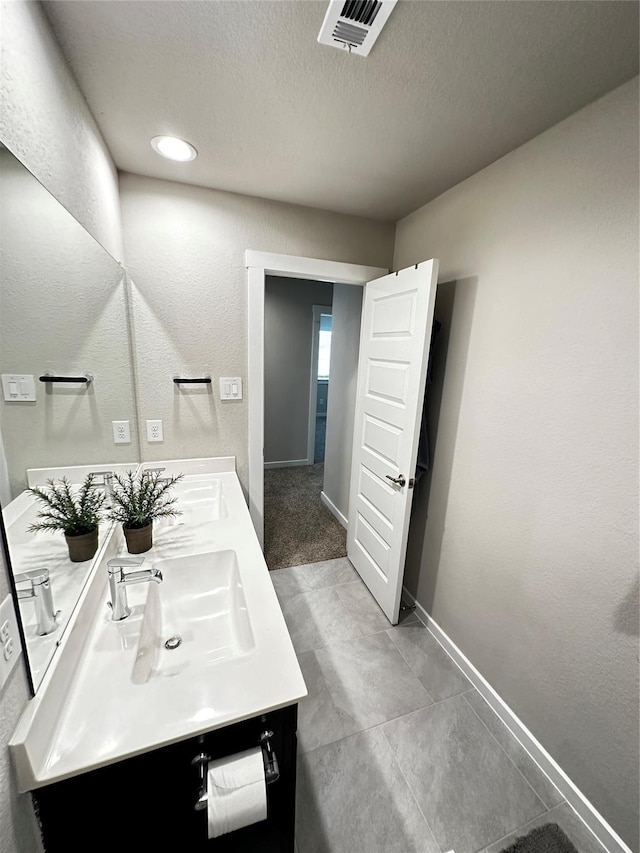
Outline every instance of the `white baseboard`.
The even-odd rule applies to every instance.
[[[330,511],[345,529],[348,529],[348,520],[328,497],[324,491],[321,491],[321,501]]]
[[[307,466],[306,465],[314,464],[306,458],[304,459],[292,460],[288,460],[268,462],[264,462],[264,468],[266,469],[286,467]]]
[[[416,615],[467,677],[531,757],[564,797],[577,814],[605,848],[612,853],[633,853],[630,849],[572,781],[552,757],[464,654],[418,602],[408,590],[403,587],[403,598],[415,607]]]

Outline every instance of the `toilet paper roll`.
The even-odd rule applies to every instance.
[[[262,751],[261,747],[257,747],[222,759],[209,762],[208,767],[208,835],[210,839],[263,820],[267,818],[266,786]]]

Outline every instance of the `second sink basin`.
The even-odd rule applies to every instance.
[[[220,481],[216,480],[202,481],[194,478],[176,484],[173,488],[173,492],[178,499],[177,509],[189,511],[190,516],[195,512],[204,513],[209,520],[225,519],[228,515],[227,506]]]
[[[175,676],[185,672],[204,669],[222,661],[248,654],[255,648],[255,644],[235,550],[225,550],[216,552],[154,561],[154,567],[162,572],[164,580],[159,584],[150,584],[132,677],[134,684],[145,684],[154,679]]]

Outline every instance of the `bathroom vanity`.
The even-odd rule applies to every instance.
[[[223,853],[277,853],[294,850],[296,759],[296,725],[297,707],[293,706],[192,738],[39,789],[33,794],[47,853],[67,853],[77,850],[99,849],[98,840],[110,841],[120,851],[219,851]],[[279,779],[267,785],[268,820],[207,840],[207,810],[195,808],[202,788],[196,760],[203,752],[214,759],[243,751],[258,742],[266,728],[272,732],[271,745],[278,762]]]
[[[120,527],[111,530],[56,657],[35,697],[29,702],[10,744],[20,790],[33,792],[47,851],[88,849],[94,839],[107,839],[122,850],[294,851],[297,702],[307,694],[298,662],[257,540],[231,457],[149,464],[163,467],[168,477],[182,472],[186,476],[175,488],[182,516],[154,525],[154,544],[141,567],[161,574],[162,581],[127,586],[129,616],[116,622],[109,606],[108,565],[129,560]],[[208,839],[209,797],[217,795],[207,784],[209,762],[249,750],[263,757],[268,818],[219,837]]]

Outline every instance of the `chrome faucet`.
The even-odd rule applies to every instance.
[[[121,557],[108,560],[108,575],[111,600],[109,604],[112,610],[112,620],[120,621],[128,617],[131,612],[127,600],[126,585],[148,582],[160,583],[163,579],[162,572],[153,568],[125,573],[124,568],[134,568],[143,564],[145,558],[131,558]]]
[[[159,474],[166,470],[164,465],[160,467],[155,467],[145,468],[142,473],[142,478],[147,478],[153,474]]]
[[[112,504],[112,499],[114,488],[114,471],[95,471],[89,473],[95,477],[102,477],[102,482],[94,484],[93,488],[104,488],[105,495],[107,499],[108,504]]]
[[[41,636],[52,633],[57,627],[56,617],[57,613],[54,608],[49,570],[45,568],[16,574],[15,579],[17,596],[19,600],[32,600],[35,606],[36,620],[36,633]],[[29,582],[29,589],[18,589],[16,585]]]

